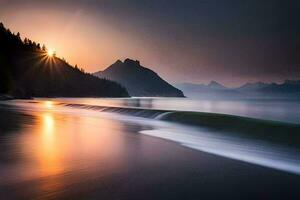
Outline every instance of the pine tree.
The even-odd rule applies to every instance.
[[[25,36],[24,42],[23,42],[26,46],[28,44],[28,40]]]
[[[17,36],[20,41],[21,39],[21,37],[19,31],[16,36]]]

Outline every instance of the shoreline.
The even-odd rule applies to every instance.
[[[146,109],[142,108],[132,107],[103,106],[96,106],[84,104],[60,103],[64,106],[98,111],[103,112],[117,113],[120,114],[145,118],[158,119],[164,121],[173,122],[197,127],[206,128],[216,131],[226,132],[235,135],[249,137],[255,139],[259,139],[289,146],[300,148],[300,124],[269,120],[246,117],[235,115],[214,113],[198,112],[177,111],[173,110]]]
[[[44,113],[34,111],[23,116],[24,112],[13,109],[4,115],[9,122],[1,125],[19,128],[12,130],[13,135],[1,134],[0,148],[7,147],[6,151],[1,151],[0,163],[6,163],[7,168],[0,164],[0,173],[5,175],[0,181],[0,197],[5,199],[22,198],[30,199],[34,198],[53,199],[142,199],[196,199],[205,198],[255,199],[262,196],[274,199],[290,198],[295,199],[300,196],[298,189],[300,182],[299,175],[292,174],[215,155],[182,146],[175,142],[138,133],[139,131],[151,128],[115,120],[108,120],[100,118],[92,119],[88,116],[83,115],[79,117],[72,115],[61,115],[57,112],[43,111]],[[50,172],[38,177],[34,177],[21,181],[19,173],[31,169],[27,159],[30,158],[34,160],[41,154],[39,165],[31,165],[34,172],[39,171]],[[12,182],[8,184],[4,179],[16,178],[17,183]],[[21,152],[29,150],[33,149],[24,158]],[[9,162],[5,161],[7,157],[15,158]],[[68,159],[72,155],[80,160]],[[19,145],[25,145],[19,153]],[[16,143],[11,141],[24,141],[21,143]],[[89,151],[92,144],[94,151]],[[72,168],[64,168],[64,166],[72,166]],[[75,151],[68,155],[69,150]],[[14,140],[15,137],[23,140]],[[38,139],[37,144],[33,138]],[[85,140],[91,136],[91,140]],[[84,141],[88,142],[86,147]],[[19,165],[21,170],[17,170]],[[76,138],[80,138],[79,142]]]

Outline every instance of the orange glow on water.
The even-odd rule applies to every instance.
[[[45,101],[45,106],[48,110],[49,109],[53,108],[53,102],[51,101]]]
[[[19,177],[23,180],[27,180],[39,178],[48,179],[48,181],[40,185],[41,191],[51,191],[61,187],[65,183],[60,177],[69,172],[74,171],[78,174],[78,178],[82,179],[81,173],[87,173],[86,171],[93,173],[103,168],[113,170],[120,167],[123,161],[122,157],[123,153],[123,142],[121,137],[113,132],[121,129],[117,123],[109,120],[99,118],[65,115],[57,112],[58,105],[51,101],[42,101],[36,105],[41,110],[36,115],[35,125],[28,127],[28,130],[19,139],[24,157],[29,165],[22,168]],[[103,166],[104,159],[106,163]]]
[[[42,173],[46,175],[52,175],[60,172],[64,169],[59,159],[59,152],[56,146],[56,141],[57,139],[55,133],[55,123],[54,116],[50,113],[45,113],[42,115],[41,134],[40,132],[41,141],[41,145],[39,153],[39,160],[42,167]]]
[[[44,129],[45,135],[51,135],[53,134],[54,124],[54,120],[52,115],[48,113],[45,113],[43,116]]]

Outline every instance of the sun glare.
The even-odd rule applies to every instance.
[[[53,106],[53,102],[51,101],[45,101],[45,106],[47,109],[51,109]]]
[[[55,51],[53,49],[49,49],[48,51],[47,49],[47,53],[49,57],[53,57],[55,55]]]

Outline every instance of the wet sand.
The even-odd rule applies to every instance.
[[[0,199],[202,199],[299,199],[300,176],[293,174],[225,158],[190,149],[173,142],[140,134],[139,131],[155,129],[154,125],[143,125],[135,123],[115,120],[103,117],[100,113],[95,116],[90,116],[85,112],[74,113],[69,110],[63,112],[55,109],[55,105],[47,104],[44,108],[25,110],[8,106],[0,106]]]

